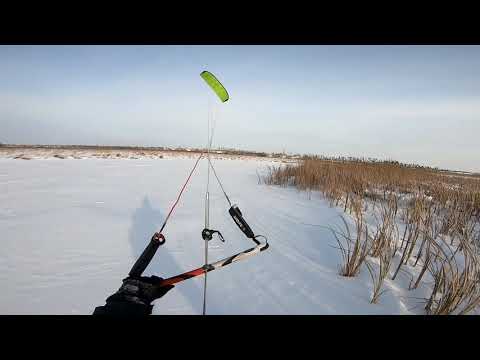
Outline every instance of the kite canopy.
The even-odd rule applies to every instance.
[[[207,71],[203,71],[200,75],[210,87],[217,95],[220,99],[222,102],[226,102],[229,98],[228,92],[227,91],[217,78],[211,73]]]

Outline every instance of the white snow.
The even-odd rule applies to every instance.
[[[178,157],[123,159],[79,158],[0,159],[0,314],[89,314],[117,289],[154,232],[158,229],[196,159],[192,157]],[[370,304],[372,283],[365,266],[358,277],[346,278],[338,275],[340,255],[332,234],[324,227],[340,223],[341,208],[331,208],[319,194],[309,194],[292,189],[259,184],[257,174],[273,163],[268,159],[234,160],[216,159],[214,165],[232,201],[238,205],[255,232],[269,237],[270,248],[261,254],[210,273],[208,277],[207,314],[395,314],[424,313],[417,297],[425,297],[424,289],[408,291],[408,277],[385,281],[386,293],[381,296],[378,304]],[[159,250],[145,273],[168,277],[203,265],[204,241],[200,238],[204,223],[204,200],[207,162],[203,160],[164,232],[167,242]],[[210,244],[209,261],[215,261],[252,246],[251,241],[245,238],[228,214],[228,205],[212,175],[210,225],[224,234],[226,244],[214,239]],[[200,314],[202,309],[203,277],[183,281],[161,299],[155,302],[154,314]]]

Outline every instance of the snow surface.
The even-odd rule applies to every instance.
[[[166,157],[162,159],[141,158],[137,159],[0,159],[0,314],[89,314],[120,286],[132,265],[161,224],[196,158]],[[366,268],[356,278],[346,278],[338,275],[340,255],[332,233],[324,227],[340,223],[341,208],[332,208],[319,194],[300,192],[294,189],[259,184],[258,177],[272,162],[268,160],[248,159],[238,160],[216,159],[214,165],[232,201],[238,205],[255,232],[269,237],[270,248],[261,254],[210,273],[208,277],[207,314],[397,314],[424,313],[418,298],[426,296],[425,289],[408,291],[408,279],[400,273],[395,282],[387,279],[384,286],[387,292],[381,296],[378,304],[371,304],[372,282]],[[204,245],[201,234],[204,224],[204,204],[207,162],[203,160],[164,231],[167,241],[159,250],[144,274],[168,277],[203,265]],[[210,241],[209,261],[215,261],[252,246],[235,225],[228,213],[228,204],[212,176],[210,190],[211,201],[210,218],[211,228],[221,230],[227,242]],[[202,314],[203,277],[183,281],[161,299],[155,301],[154,314]]]

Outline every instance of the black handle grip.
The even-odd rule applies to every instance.
[[[159,246],[165,242],[165,239],[163,235],[158,233],[155,233],[150,242],[132,267],[129,273],[129,277],[140,277],[149,264],[156,252]]]
[[[233,205],[229,210],[229,212],[236,224],[247,237],[255,240],[255,236],[253,232],[248,224],[243,217],[241,212],[237,205]]]

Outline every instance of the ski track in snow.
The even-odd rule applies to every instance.
[[[0,159],[0,229],[2,249],[0,253],[0,314],[89,314],[120,286],[134,262],[161,224],[196,158],[165,158],[161,159],[85,159],[81,161],[66,159],[46,159],[30,161]],[[378,304],[370,304],[372,283],[366,268],[355,278],[345,278],[338,275],[340,256],[333,236],[325,227],[340,223],[341,208],[332,207],[316,193],[309,194],[295,189],[258,184],[257,172],[262,173],[271,162],[252,160],[213,160],[214,165],[233,203],[237,203],[255,232],[269,237],[270,248],[258,255],[208,274],[207,314],[398,314],[423,313],[415,298],[425,296],[425,290],[408,291],[408,277],[398,276],[395,282],[386,279],[385,287],[388,291],[382,295]],[[144,274],[168,277],[203,265],[204,243],[201,237],[204,218],[204,198],[207,162],[203,159],[164,231],[167,241],[158,251]],[[228,205],[214,177],[210,185],[211,199],[210,222],[212,228],[221,230],[227,243],[215,239],[210,242],[209,261],[215,261],[253,246],[235,226],[228,212]],[[203,278],[199,277],[180,283],[163,298],[155,302],[154,314],[202,314]]]

